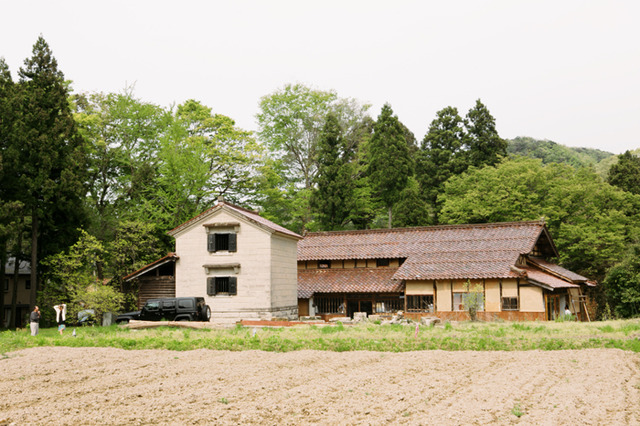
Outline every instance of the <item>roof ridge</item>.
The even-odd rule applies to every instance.
[[[359,230],[325,231],[308,232],[304,236],[335,235],[344,235],[370,233],[389,233],[400,232],[423,231],[446,229],[484,228],[489,227],[502,227],[515,226],[538,225],[545,225],[545,222],[540,220],[533,220],[529,221],[496,222],[490,223],[468,224],[454,224],[438,225],[414,227],[398,228],[382,228]]]
[[[260,214],[256,211],[252,210],[233,204],[225,200],[220,200],[216,205],[216,207],[223,204],[228,206],[234,208],[241,210],[248,213],[259,215]]]

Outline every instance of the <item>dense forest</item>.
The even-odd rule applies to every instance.
[[[618,156],[600,150],[569,148],[556,143],[521,137],[509,141],[501,138],[489,109],[479,99],[467,113],[446,105],[433,117],[425,117],[425,135],[419,141],[386,103],[376,118],[369,116],[370,105],[300,84],[290,84],[260,98],[256,133],[239,128],[233,120],[192,99],[168,109],[137,98],[132,87],[117,93],[73,93],[45,40],[40,37],[14,79],[4,60],[0,58],[0,249],[2,273],[8,256],[31,261],[33,289],[42,304],[66,300],[78,306],[90,306],[101,312],[120,309],[133,300],[123,292],[120,278],[174,249],[166,232],[214,205],[218,196],[251,209],[295,232],[545,219],[558,247],[561,265],[599,281],[598,296],[601,316],[634,316],[640,314],[640,208],[640,159],[634,151]]]

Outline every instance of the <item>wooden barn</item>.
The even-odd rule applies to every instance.
[[[176,293],[175,288],[175,264],[179,257],[174,253],[169,253],[156,261],[145,266],[123,278],[124,282],[129,284],[131,288],[137,289],[138,298],[137,303],[139,310],[143,306],[148,299],[171,297],[175,297]]]
[[[408,317],[436,316],[442,319],[462,320],[470,318],[462,303],[470,288],[479,289],[485,298],[477,316],[484,320],[553,320],[568,310],[580,320],[591,318],[587,308],[587,292],[595,283],[552,262],[559,254],[543,221],[503,223],[308,233],[298,244],[298,310],[300,315],[318,315],[326,319],[338,316],[352,316],[355,311],[388,316],[400,310]]]

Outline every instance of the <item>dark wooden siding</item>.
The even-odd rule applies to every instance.
[[[148,299],[156,298],[175,297],[175,276],[143,276],[138,278],[140,287],[139,286],[138,306],[140,309]]]

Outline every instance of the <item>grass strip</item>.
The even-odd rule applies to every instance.
[[[0,332],[0,356],[12,351],[33,347],[52,346],[79,347],[110,347],[128,350],[158,349],[180,351],[202,349],[235,351],[252,350],[283,352],[302,350],[316,350],[342,352],[352,351],[404,352],[421,350],[472,351],[510,351],[614,348],[640,353],[640,319],[589,323],[538,323],[455,323],[440,327],[420,327],[416,336],[415,326],[362,324],[354,326],[333,325],[322,327],[313,326],[286,328],[244,328],[189,330],[166,327],[141,330],[133,330],[117,326],[76,328],[76,338],[69,333],[60,336],[55,328],[41,329],[39,336],[31,337],[28,329]]]

